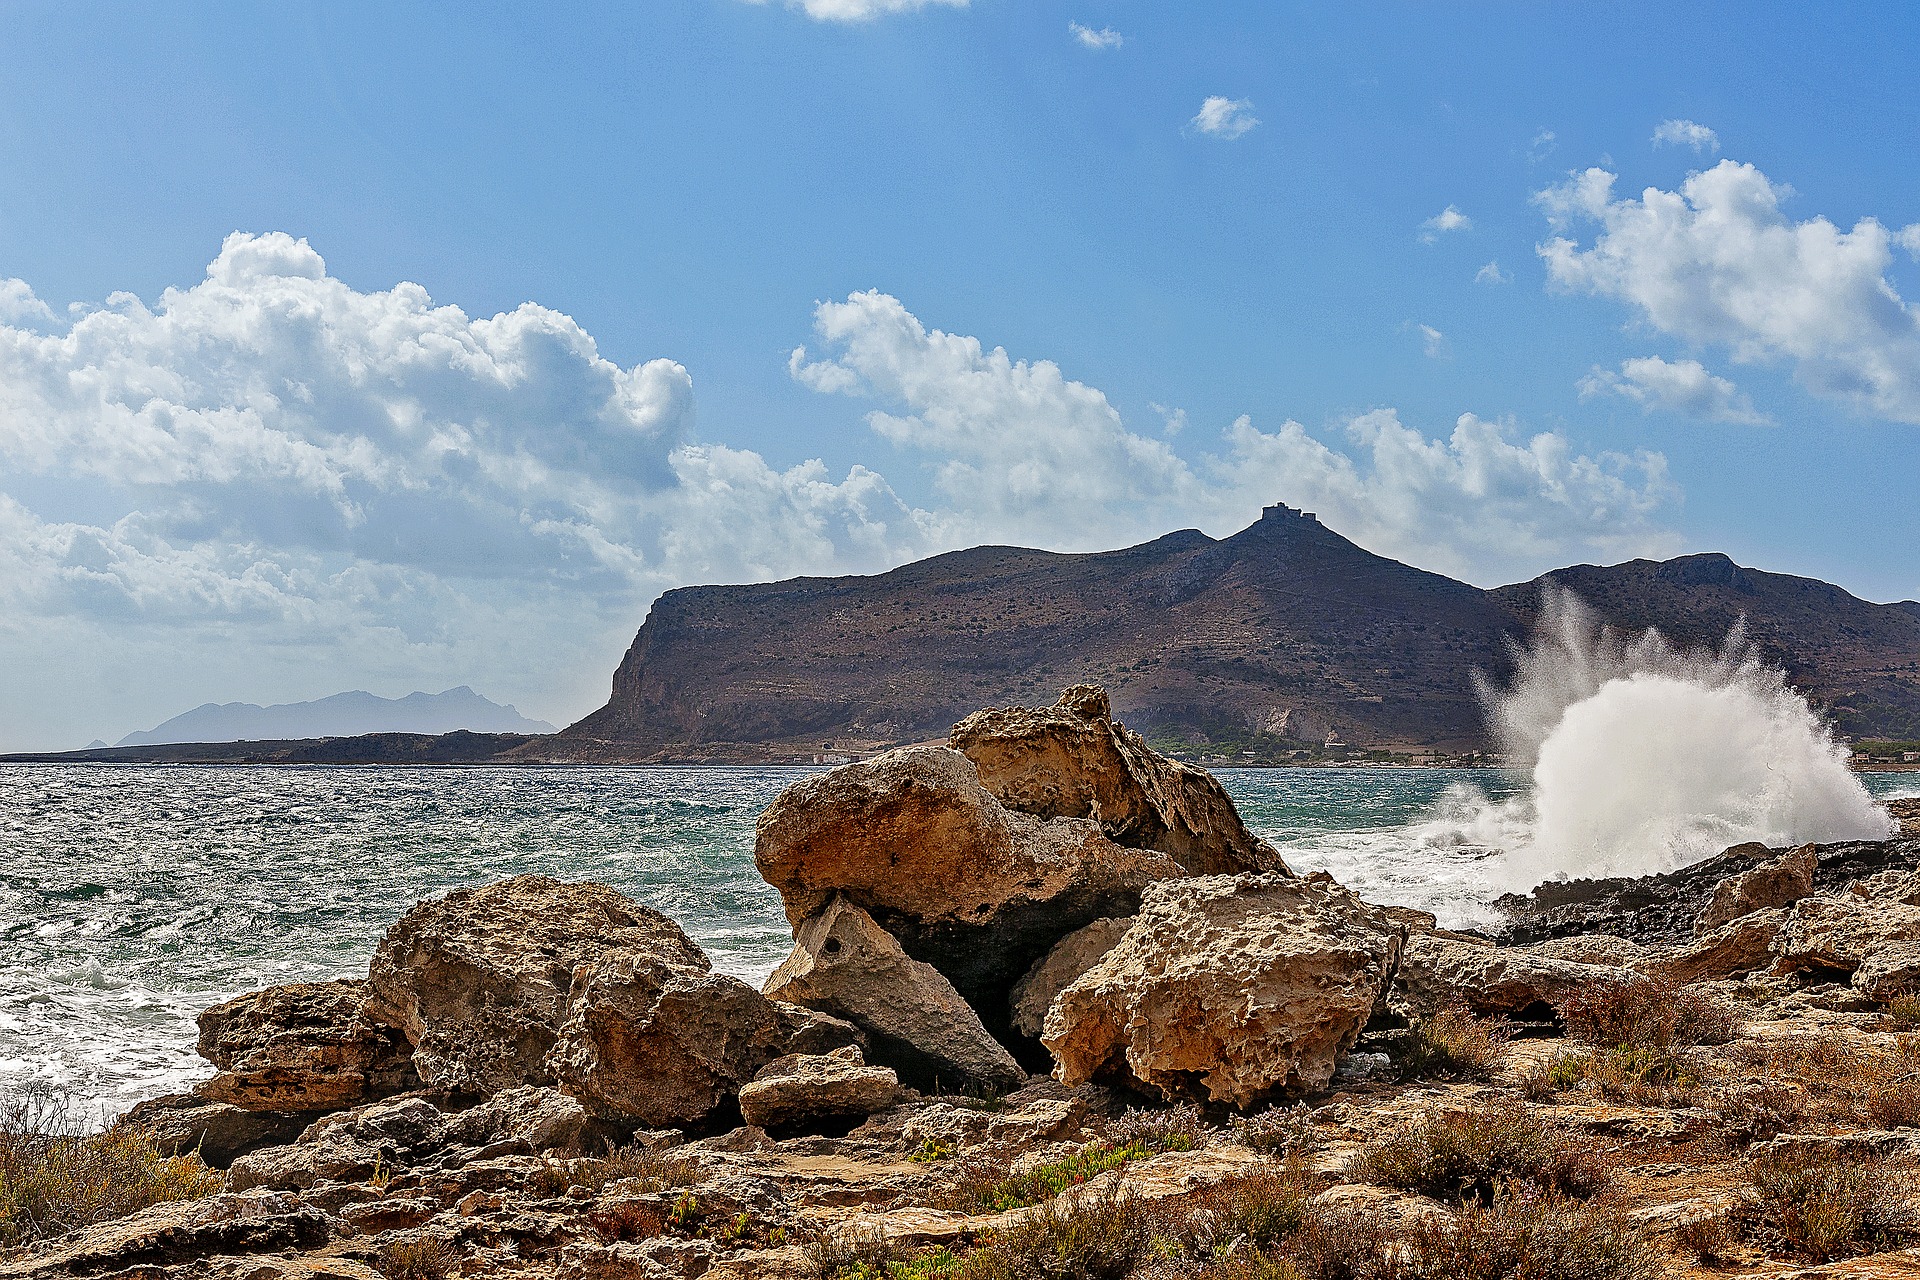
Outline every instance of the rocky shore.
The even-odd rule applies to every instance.
[[[754,857],[794,926],[794,951],[760,990],[720,973],[674,921],[605,887],[524,876],[413,905],[386,931],[364,979],[268,988],[206,1010],[197,1047],[214,1072],[191,1092],[141,1104],[117,1128],[208,1174],[180,1197],[55,1233],[8,1212],[6,1131],[0,1128],[0,1226],[27,1243],[0,1251],[0,1277],[644,1277],[667,1280],[919,1280],[1216,1275],[1248,1280],[1368,1276],[1920,1275],[1920,1200],[1907,1200],[1920,1132],[1920,803],[1904,802],[1895,839],[1783,850],[1744,845],[1666,877],[1556,884],[1510,902],[1503,937],[1449,932],[1420,910],[1365,902],[1324,875],[1300,876],[1248,829],[1211,775],[1160,756],[1110,716],[1104,692],[1081,685],[1050,708],[984,710],[955,725],[948,746],[906,748],[796,782],[760,818]]]

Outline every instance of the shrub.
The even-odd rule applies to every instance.
[[[1290,1108],[1271,1108],[1259,1114],[1235,1121],[1234,1129],[1236,1139],[1253,1150],[1287,1157],[1308,1155],[1320,1148],[1322,1140],[1312,1121],[1312,1110],[1303,1103]]]
[[[1389,1041],[1388,1051],[1402,1079],[1436,1078],[1483,1080],[1492,1078],[1506,1063],[1514,1027],[1506,1018],[1478,1018],[1464,1006],[1452,1006],[1417,1021]]]
[[[1137,1144],[1153,1152],[1191,1150],[1204,1145],[1212,1135],[1195,1105],[1184,1105],[1163,1109],[1131,1108],[1107,1127],[1114,1145]]]
[[[1884,1013],[1891,1027],[1898,1032],[1909,1032],[1920,1030],[1920,994],[1908,993],[1896,997],[1887,1004]]]
[[[1633,1048],[1625,1045],[1604,1051],[1582,1051],[1560,1055],[1554,1061],[1548,1074],[1557,1092],[1582,1086],[1609,1100],[1624,1101],[1638,1105],[1673,1106],[1690,1104],[1703,1076],[1705,1068],[1688,1055],[1672,1049]]]
[[[1738,1033],[1738,1023],[1729,1004],[1699,988],[1683,986],[1663,977],[1637,976],[1601,979],[1583,984],[1556,1003],[1556,1011],[1572,1038],[1602,1048],[1626,1047],[1655,1051],[1728,1042]]]
[[[1742,1046],[1738,1058],[1758,1074],[1757,1086],[1732,1091],[1715,1107],[1738,1134],[1751,1128],[1757,1136],[1768,1136],[1807,1121],[1891,1128],[1920,1125],[1920,1036],[1900,1035],[1890,1048],[1834,1033],[1790,1038],[1753,1046]],[[1759,1094],[1778,1119],[1769,1132],[1758,1132],[1765,1117],[1750,1114],[1746,1098]]]
[[[1041,1203],[1123,1164],[1153,1154],[1146,1146],[1136,1141],[1117,1146],[1106,1141],[1087,1144],[1075,1155],[1015,1174],[999,1169],[966,1168],[944,1198],[950,1206],[973,1212],[999,1212]]]
[[[1675,1245],[1703,1265],[1718,1264],[1730,1261],[1742,1235],[1737,1225],[1725,1213],[1713,1213],[1682,1224],[1674,1230]]]
[[[808,1271],[815,1280],[887,1280],[894,1266],[906,1260],[908,1253],[904,1248],[877,1230],[868,1233],[824,1231],[809,1241],[804,1249]]]
[[[701,1169],[698,1159],[687,1155],[648,1150],[635,1143],[611,1149],[602,1157],[579,1160],[553,1167],[562,1176],[551,1180],[562,1182],[561,1191],[568,1185],[580,1185],[597,1193],[616,1182],[632,1180],[637,1184],[633,1189],[636,1193],[645,1194],[693,1185],[701,1179]]]
[[[634,1241],[655,1238],[665,1233],[666,1221],[658,1210],[644,1201],[616,1200],[601,1205],[589,1214],[589,1224],[604,1241]]]
[[[1265,1251],[1301,1232],[1312,1215],[1312,1200],[1319,1186],[1300,1164],[1292,1162],[1281,1171],[1266,1170],[1221,1182],[1201,1191],[1187,1201],[1187,1215],[1173,1226],[1174,1236],[1188,1252],[1201,1257],[1219,1257],[1245,1247]]]
[[[0,1247],[20,1244],[127,1215],[161,1202],[195,1198],[220,1192],[225,1180],[194,1155],[166,1156],[143,1131],[117,1125],[98,1133],[81,1132],[65,1100],[47,1093],[0,1101]]]
[[[1590,1196],[1611,1180],[1603,1164],[1590,1146],[1578,1145],[1517,1102],[1499,1102],[1467,1110],[1430,1110],[1402,1129],[1368,1144],[1348,1166],[1348,1177],[1447,1199],[1488,1201],[1503,1183],[1522,1179],[1572,1196]]]
[[[1746,1174],[1755,1197],[1747,1219],[1752,1234],[1779,1251],[1817,1262],[1881,1250],[1920,1236],[1910,1195],[1911,1170],[1897,1169],[1888,1161],[1867,1159],[1812,1146],[1764,1154],[1752,1161]]]
[[[1124,1280],[1148,1257],[1153,1245],[1152,1218],[1144,1206],[1124,1192],[1113,1192],[1065,1206],[1051,1201],[997,1234],[986,1244],[965,1257],[957,1274],[963,1280],[1030,1280],[1052,1277],[1062,1280]]]
[[[1452,1221],[1428,1220],[1414,1227],[1379,1276],[1396,1280],[1652,1280],[1667,1274],[1665,1250],[1650,1231],[1632,1221],[1621,1206],[1603,1203],[1587,1204],[1539,1187],[1520,1187],[1495,1197],[1489,1204],[1467,1204]]]
[[[458,1260],[451,1246],[439,1237],[425,1236],[414,1240],[391,1242],[381,1247],[375,1258],[374,1267],[388,1280],[447,1280]]]

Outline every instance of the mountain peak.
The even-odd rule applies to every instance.
[[[267,706],[245,703],[206,703],[147,731],[127,735],[117,746],[326,738],[390,732],[441,734],[459,730],[487,733],[545,734],[555,732],[551,725],[521,716],[513,706],[494,703],[464,685],[433,695],[419,690],[397,699],[383,698],[360,689],[305,702]]]

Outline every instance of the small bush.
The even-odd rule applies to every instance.
[[[1896,997],[1888,1003],[1884,1011],[1891,1028],[1898,1032],[1911,1032],[1920,1030],[1920,994],[1908,993]]]
[[[1654,1280],[1667,1274],[1666,1251],[1650,1231],[1632,1221],[1621,1207],[1608,1204],[1587,1204],[1539,1187],[1522,1187],[1498,1196],[1488,1204],[1467,1204],[1452,1221],[1426,1221],[1414,1228],[1378,1276],[1393,1280]]]
[[[1431,1110],[1399,1131],[1368,1144],[1348,1166],[1348,1177],[1452,1200],[1490,1200],[1501,1184],[1518,1179],[1581,1198],[1593,1194],[1611,1181],[1608,1172],[1590,1146],[1580,1145],[1536,1116],[1522,1103],[1502,1102],[1467,1110]]]
[[[1063,1160],[1046,1163],[1018,1174],[992,1169],[969,1169],[964,1171],[945,1198],[950,1207],[981,1213],[994,1213],[1041,1203],[1133,1160],[1154,1154],[1138,1141],[1117,1145],[1096,1141]]]
[[[1287,1157],[1310,1155],[1321,1147],[1324,1141],[1312,1122],[1312,1110],[1303,1103],[1290,1108],[1274,1108],[1235,1122],[1234,1135],[1237,1140],[1251,1149],[1272,1155]]]
[[[1320,1186],[1297,1162],[1280,1171],[1267,1170],[1217,1183],[1188,1199],[1186,1216],[1174,1225],[1174,1236],[1190,1254],[1201,1257],[1219,1257],[1243,1248],[1267,1250],[1301,1232],[1313,1214],[1312,1201]]]
[[[1144,1206],[1125,1193],[1116,1192],[1066,1205],[1050,1202],[995,1235],[991,1241],[964,1258],[957,1274],[962,1280],[1035,1280],[1042,1277],[1063,1280],[1124,1280],[1148,1257],[1154,1242],[1152,1218]]]
[[[165,1156],[145,1132],[117,1125],[97,1134],[81,1132],[65,1099],[50,1094],[37,1094],[0,1102],[0,1247],[22,1244],[130,1214],[160,1202],[197,1198],[222,1191],[225,1179],[194,1155]]]
[[[907,1260],[909,1251],[877,1230],[870,1232],[823,1232],[808,1242],[804,1250],[809,1274],[816,1280],[887,1280],[893,1267]]]
[[[1130,1108],[1107,1128],[1114,1145],[1137,1144],[1153,1152],[1192,1150],[1205,1144],[1212,1134],[1202,1119],[1197,1106],[1187,1104],[1167,1109]]]
[[[1674,1240],[1677,1247],[1703,1265],[1721,1264],[1731,1260],[1743,1236],[1738,1227],[1725,1213],[1714,1213],[1685,1223],[1675,1229]]]
[[[1734,1133],[1761,1127],[1754,1123],[1768,1118],[1748,1113],[1746,1099],[1760,1090],[1778,1120],[1770,1132],[1755,1133],[1763,1137],[1811,1122],[1890,1128],[1920,1126],[1920,1035],[1900,1035],[1890,1048],[1842,1035],[1827,1034],[1795,1037],[1741,1048],[1737,1056],[1759,1079],[1745,1088],[1731,1090],[1715,1108],[1734,1123]]]
[[[1748,1222],[1753,1235],[1778,1251],[1816,1262],[1880,1251],[1919,1237],[1914,1206],[1909,1198],[1912,1171],[1893,1167],[1888,1161],[1866,1159],[1817,1148],[1798,1148],[1764,1154],[1751,1162],[1747,1176],[1755,1197]]]
[[[1548,1077],[1557,1092],[1584,1087],[1606,1099],[1650,1106],[1689,1106],[1706,1070],[1694,1058],[1679,1051],[1620,1046],[1609,1050],[1563,1054],[1554,1060]]]
[[[1464,1080],[1488,1080],[1498,1073],[1507,1060],[1514,1027],[1506,1018],[1478,1018],[1463,1006],[1453,1006],[1415,1021],[1412,1026],[1392,1038],[1387,1049],[1402,1079],[1442,1078]]]
[[[1676,1048],[1725,1043],[1738,1034],[1738,1022],[1729,1004],[1699,988],[1683,986],[1664,978],[1638,975],[1626,978],[1598,980],[1584,984],[1556,1003],[1556,1011],[1572,1038],[1597,1047],[1668,1051]]]
[[[635,1241],[655,1238],[665,1233],[667,1223],[656,1207],[641,1201],[616,1200],[602,1205],[591,1212],[588,1218],[589,1223],[603,1241]]]
[[[561,1192],[569,1185],[580,1185],[597,1193],[614,1183],[632,1179],[637,1185],[633,1189],[636,1193],[647,1194],[696,1184],[701,1179],[701,1168],[697,1158],[683,1154],[652,1151],[635,1144],[612,1148],[605,1156],[553,1166],[563,1176]]]
[[[408,1241],[395,1241],[382,1246],[375,1257],[374,1266],[388,1280],[448,1280],[457,1262],[457,1257],[450,1245],[439,1237],[427,1236]]]

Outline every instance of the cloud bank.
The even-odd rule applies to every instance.
[[[1486,582],[1522,577],[1568,559],[1665,552],[1677,493],[1658,454],[1582,454],[1563,436],[1465,415],[1435,440],[1383,409],[1330,425],[1324,440],[1294,421],[1267,432],[1245,417],[1209,437],[1177,408],[1154,407],[1150,432],[1135,431],[1105,394],[1056,366],[925,325],[896,298],[873,290],[816,307],[813,347],[794,350],[788,367],[800,386],[860,403],[874,462],[834,474],[816,459],[785,465],[695,434],[693,377],[672,359],[612,362],[573,318],[533,303],[487,318],[436,302],[417,284],[363,292],[334,277],[310,244],[282,234],[231,236],[200,280],[146,301],[116,293],[102,307],[56,311],[18,280],[0,288],[0,660],[46,676],[0,700],[0,741],[59,746],[25,736],[54,706],[96,717],[80,738],[123,732],[202,700],[284,700],[370,685],[390,693],[455,678],[559,722],[589,710],[652,596],[680,584],[878,570],[934,552],[991,540],[1091,551],[1190,526],[1231,533],[1276,499],[1308,507],[1373,550]],[[912,479],[910,502],[882,472]]]

